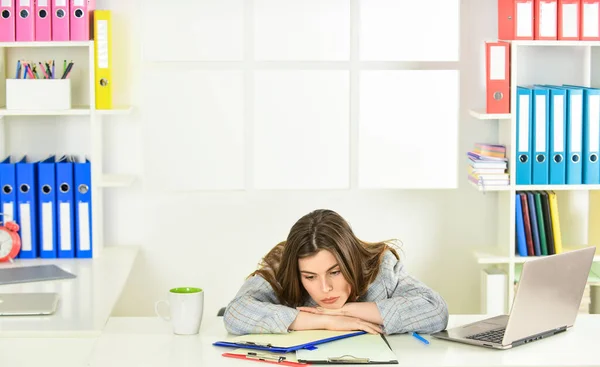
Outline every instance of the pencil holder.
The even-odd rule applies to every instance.
[[[71,109],[71,79],[6,79],[6,110],[64,110]]]

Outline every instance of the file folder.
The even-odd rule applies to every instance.
[[[600,89],[590,88],[583,88],[583,139],[582,168],[582,184],[600,184],[600,164],[599,160],[600,152]]]
[[[580,0],[558,0],[558,40],[579,40],[580,36]]]
[[[514,23],[515,5],[514,0],[498,0],[498,39],[503,40],[514,40],[515,34],[515,21]]]
[[[305,366],[308,364],[298,362],[296,356],[294,352],[282,354],[280,353],[271,353],[263,351],[250,350],[241,348],[239,348],[227,353],[223,353],[222,356],[232,358],[262,362],[273,363],[282,366],[290,366],[294,367]]]
[[[35,41],[35,9],[34,0],[16,0],[16,41]]]
[[[557,254],[563,253],[562,242],[562,237],[560,228],[560,224],[556,194],[553,192],[549,192],[548,195],[549,201],[550,213],[552,225],[552,230],[554,242],[555,252]]]
[[[51,0],[37,0],[35,7],[35,41],[52,41],[52,19]]]
[[[90,32],[91,26],[90,22],[92,13],[95,7],[95,0],[70,0],[70,39],[74,41],[83,41],[90,40]]]
[[[69,0],[49,0],[52,1],[52,41],[66,41],[70,40],[70,23]]]
[[[600,0],[581,0],[580,31],[580,40],[600,40],[600,28],[599,24],[600,16]]]
[[[299,362],[313,364],[397,364],[398,360],[388,343],[384,335],[365,334],[355,337],[331,342],[321,346],[314,350],[299,350],[295,353]]]
[[[112,39],[112,35],[111,12],[107,10],[96,10],[94,13],[94,37],[95,41],[94,45],[95,49],[95,81],[96,109],[112,109]]]
[[[38,163],[38,183],[37,187],[38,193],[39,228],[40,258],[57,258],[57,237],[56,230],[57,226],[56,209],[56,170],[55,157],[53,156]]]
[[[566,90],[558,88],[549,88],[550,92],[549,127],[550,134],[549,155],[549,183],[552,185],[561,185],[566,183],[566,162],[565,158],[566,154],[566,137],[565,133],[566,129],[566,113],[567,109],[566,98]]]
[[[541,256],[541,249],[538,224],[537,213],[534,194],[533,192],[527,192],[526,195],[527,195],[528,203],[529,217],[531,224],[531,229],[533,242],[534,256]]]
[[[533,238],[533,229],[531,223],[531,219],[529,213],[528,196],[526,192],[520,192],[519,194],[521,198],[521,203],[523,218],[525,233],[527,248],[527,256],[534,256],[535,254]]]
[[[92,222],[91,179],[91,163],[86,158],[84,162],[74,162],[75,217],[75,233],[76,237],[75,246],[75,256],[78,258],[92,258],[93,251],[92,240]]]
[[[0,205],[1,203],[0,211],[3,215],[2,222],[13,221],[19,223],[17,208],[16,183],[16,169],[15,164],[11,162],[11,157],[9,156],[0,163]]]
[[[515,6],[515,12],[514,10],[515,18],[514,24],[515,26],[515,40],[534,40],[534,0],[514,0]]]
[[[217,346],[241,348],[266,351],[274,353],[288,353],[303,349],[315,349],[317,345],[330,342],[344,338],[348,338],[364,334],[364,331],[340,331],[318,330],[304,330],[302,331],[294,331],[284,334],[251,334],[234,337],[229,340],[213,342],[213,345]]]
[[[515,210],[516,220],[516,228],[515,226],[516,234],[516,243],[518,255],[523,257],[527,256],[527,244],[526,240],[525,227],[523,213],[523,209],[521,203],[521,196],[518,192],[515,197],[516,201],[515,202],[516,206]]]
[[[58,258],[75,258],[74,239],[74,206],[73,179],[74,175],[73,170],[73,162],[67,157],[62,157],[56,164],[57,209],[57,231],[58,253]]]
[[[510,113],[510,44],[507,42],[485,42],[486,52],[486,113]]]
[[[567,141],[566,184],[582,184],[582,148],[583,138],[582,134],[583,130],[583,90],[578,88],[567,88]]]
[[[540,255],[544,256],[548,255],[547,241],[545,224],[544,220],[544,216],[542,208],[541,193],[536,191],[534,194],[534,198],[536,210],[536,214],[538,225],[538,233],[540,244]]]
[[[555,249],[554,238],[551,217],[550,213],[549,194],[544,190],[541,194],[541,201],[543,216],[544,224],[546,232],[546,239],[547,245],[548,255],[552,255],[556,254]]]
[[[535,0],[534,31],[534,39],[539,40],[557,40],[557,0]]]
[[[548,184],[549,165],[548,162],[548,110],[549,90],[545,88],[533,87],[533,109],[532,114],[533,124],[532,139],[533,145],[532,182],[533,184],[542,185]]]
[[[531,160],[532,154],[531,134],[532,128],[532,90],[524,87],[517,87],[517,106],[516,111],[517,115],[516,119],[517,133],[516,131],[517,142],[516,179],[516,185],[528,185],[532,183],[532,164]]]
[[[16,29],[15,18],[15,5],[14,0],[0,0],[0,42],[14,42],[16,37],[15,33]]]
[[[37,185],[36,164],[29,162],[26,156],[22,160],[16,163],[17,204],[17,208],[19,215],[19,223],[20,228],[19,232],[21,239],[21,249],[18,257],[21,258],[33,259],[38,257],[39,246],[37,233],[38,229],[37,222],[37,206],[36,189]]]

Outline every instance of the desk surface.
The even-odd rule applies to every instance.
[[[111,366],[115,367],[192,366],[204,366],[251,367],[253,362],[226,358],[220,355],[230,348],[214,347],[212,343],[227,336],[221,318],[213,317],[205,317],[199,335],[191,336],[177,336],[171,333],[170,324],[158,318],[111,318],[96,345],[89,363],[89,367]],[[399,365],[414,366],[600,366],[600,359],[598,351],[600,344],[600,315],[579,315],[575,327],[564,333],[510,350],[499,351],[435,339],[427,336],[431,345],[424,345],[408,335],[389,335],[388,339],[399,360]],[[449,326],[459,325],[482,319],[485,315],[451,315]]]
[[[0,317],[0,337],[72,337],[95,336],[100,335],[124,287],[138,252],[138,247],[106,247],[99,258],[91,259],[45,259],[19,260],[12,264],[2,264],[2,268],[50,264],[54,264],[76,275],[78,278],[71,279],[4,285],[0,285],[0,292],[4,293],[19,292],[57,292],[60,296],[57,312],[53,315],[43,316]]]

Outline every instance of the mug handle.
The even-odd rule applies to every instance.
[[[171,321],[171,317],[162,315],[159,310],[159,305],[163,303],[166,304],[170,311],[170,305],[168,301],[164,300],[160,300],[155,303],[155,311],[156,315],[166,321]]]

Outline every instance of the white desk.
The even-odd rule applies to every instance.
[[[177,336],[172,334],[169,324],[157,318],[111,318],[96,345],[89,362],[89,367],[143,367],[165,366],[176,367],[210,367],[214,366],[241,367],[261,366],[252,361],[246,361],[227,358],[220,356],[229,348],[215,347],[211,344],[228,336],[219,317],[205,317],[199,335],[191,336]],[[407,366],[577,366],[600,366],[600,315],[581,315],[578,319],[575,327],[562,334],[509,350],[503,351],[493,350],[429,338],[431,345],[425,345],[408,335],[396,335],[388,337],[390,344],[398,357],[400,365]],[[450,319],[450,326],[471,322],[486,317],[482,315],[453,315]]]
[[[119,247],[106,247],[99,258],[93,259],[44,259],[18,260],[13,264],[1,264],[2,268],[48,264],[54,264],[76,275],[74,279],[16,284],[10,285],[0,285],[0,292],[4,293],[15,292],[57,292],[60,296],[57,312],[53,315],[47,316],[0,317],[0,338],[49,337],[77,338],[82,337],[99,336],[110,316],[114,307],[120,296],[129,275],[138,252],[138,247]],[[0,344],[7,342],[0,339]]]

